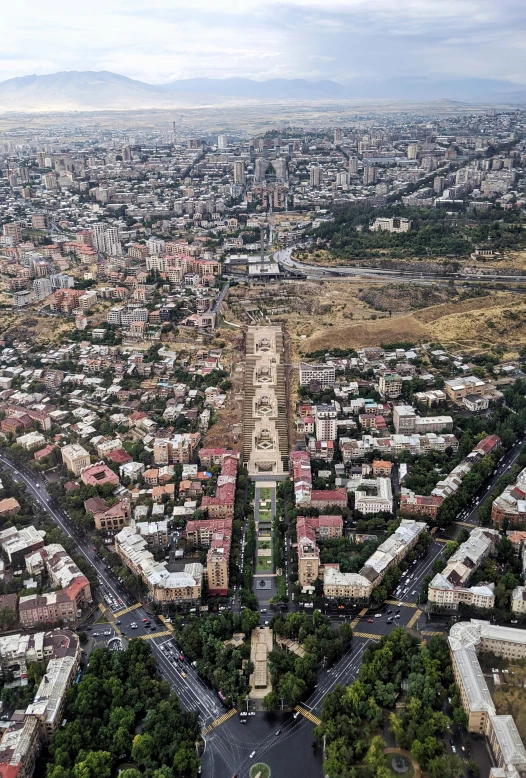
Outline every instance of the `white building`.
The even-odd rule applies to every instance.
[[[350,480],[347,485],[348,491],[355,493],[355,509],[364,514],[374,514],[380,512],[387,512],[392,513],[393,509],[393,500],[391,482],[389,478],[379,477],[375,479],[366,478],[360,476]]]
[[[315,406],[316,434],[316,439],[319,441],[334,441],[337,437],[337,410],[334,404],[328,404],[324,405],[319,405]]]
[[[336,378],[335,367],[331,365],[321,364],[315,364],[300,363],[299,369],[300,385],[303,386],[308,386],[312,380],[320,383],[322,387],[325,387],[334,385]]]

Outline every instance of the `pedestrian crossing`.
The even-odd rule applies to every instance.
[[[169,630],[163,630],[161,631],[155,632],[150,634],[146,634],[138,635],[137,638],[143,640],[148,640],[155,639],[155,638],[168,636],[172,634]]]
[[[113,615],[117,618],[119,618],[124,615],[128,613],[141,607],[143,605],[140,603],[135,603],[135,604],[119,611],[115,612]]]
[[[409,602],[405,602],[401,600],[393,600],[391,599],[384,602],[389,603],[387,604],[398,606],[399,604],[404,607],[415,608],[419,607],[414,603]]]
[[[299,705],[294,709],[299,713],[317,726],[321,725],[321,720],[309,711]]]
[[[159,618],[164,625],[165,625],[166,629],[170,631],[170,632],[174,632],[174,628],[171,623],[167,622],[164,616],[160,615],[159,614]]]
[[[353,637],[357,637],[375,640],[377,641],[381,639],[382,636],[381,636],[377,634],[370,633],[366,633],[355,631],[353,631]]]
[[[224,714],[220,717],[214,720],[212,723],[202,730],[201,734],[203,738],[208,734],[214,729],[218,727],[237,713],[237,709],[233,708]]]
[[[356,618],[351,621],[351,627],[353,628],[357,625],[361,618],[367,614],[368,608],[364,608],[360,612]]]
[[[421,630],[421,634],[425,636],[431,636],[444,635],[444,632],[438,631],[427,631],[423,630],[422,632]]]
[[[407,625],[407,628],[411,629],[416,622],[417,622],[418,618],[422,615],[422,611],[418,609],[417,609],[411,618]]]

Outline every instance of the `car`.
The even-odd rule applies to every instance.
[[[97,632],[93,632],[92,635],[93,637],[97,637],[101,634]]]
[[[396,614],[395,614],[394,618],[397,619],[401,618],[400,617],[400,614],[398,613]]]
[[[142,619],[142,623],[149,624],[150,622],[150,620],[146,617]]]
[[[518,622],[518,620],[511,620],[510,623],[513,624],[517,624]]]
[[[184,655],[181,653],[178,658],[179,658],[179,661],[184,661]]]
[[[366,622],[370,623],[374,623],[374,620],[371,618],[370,618],[366,620],[368,621]]]
[[[449,738],[450,745],[453,746],[454,746],[454,742],[453,738]]]
[[[250,759],[252,759],[255,755],[256,752],[254,750],[249,756]]]
[[[387,619],[387,623],[392,623],[393,619],[392,617],[388,617]]]
[[[392,614],[392,609],[388,610],[387,609],[387,614]]]
[[[111,636],[112,632],[108,630],[103,633],[104,636]]]
[[[417,593],[416,589],[415,591],[414,589],[411,594],[413,595],[411,596],[415,596]]]
[[[400,607],[404,604],[400,601],[400,602],[397,603],[397,606]]]
[[[275,732],[275,736],[279,736],[281,733],[281,729],[279,729]]]
[[[266,613],[267,611],[267,609],[265,608],[263,608],[261,609],[260,610],[261,613]]]
[[[456,749],[454,745],[452,745],[451,748],[452,753],[455,754],[456,754]]]
[[[186,678],[187,676],[185,672],[181,672],[181,677]]]
[[[138,623],[132,622],[130,626],[131,626],[132,629],[137,629],[137,624]]]
[[[382,614],[381,613],[377,613],[376,615],[375,613],[375,618],[381,618]]]
[[[116,620],[115,624],[118,625],[122,624],[121,623],[121,620]]]
[[[297,719],[300,714],[298,713],[300,712],[296,712],[293,714],[293,718],[296,719]]]

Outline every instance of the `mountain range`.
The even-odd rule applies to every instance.
[[[196,105],[215,105],[236,102],[264,102],[297,100],[304,102],[332,102],[359,100],[399,100],[416,103],[444,100],[451,100],[474,103],[526,104],[526,88],[511,82],[486,79],[470,79],[446,80],[422,78],[395,78],[378,81],[361,79],[346,85],[329,80],[311,81],[300,79],[275,79],[257,81],[246,78],[230,78],[222,79],[196,78],[172,81],[166,84],[154,85],[106,71],[66,71],[45,75],[33,75],[14,78],[0,82],[0,112],[25,112],[164,109]]]

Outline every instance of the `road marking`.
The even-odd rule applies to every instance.
[[[395,601],[397,600],[386,600],[385,602],[391,605],[395,605],[397,606],[399,605],[404,607],[417,608],[418,606],[414,603],[409,602],[405,602],[401,600]]]
[[[166,627],[166,629],[170,631],[170,632],[174,632],[174,628],[171,623],[169,623],[167,622],[165,617],[161,615],[160,614],[159,618]]]
[[[139,639],[146,640],[150,640],[158,637],[162,637],[166,636],[171,635],[170,631],[166,630],[162,631],[160,631],[149,634],[138,635],[137,638]]]
[[[455,521],[454,523],[458,525],[472,529],[474,526],[475,525],[466,522],[460,521]]]
[[[445,544],[451,541],[447,539],[436,538],[435,536],[434,541],[434,542],[444,544]],[[473,525],[469,525],[467,526],[471,526]]]
[[[408,629],[412,628],[415,623],[422,614],[422,610],[416,610],[415,612],[406,626],[407,626]]]
[[[121,636],[121,632],[119,628],[111,619],[113,619],[114,615],[106,606],[99,602],[98,606],[104,616],[107,620],[110,625],[111,625],[118,636]]]
[[[444,635],[444,633],[439,631],[421,631],[421,634],[427,636],[431,636]]]
[[[351,620],[351,627],[354,628],[363,616],[365,616],[368,610],[368,608],[364,608],[352,622]]]
[[[375,640],[380,640],[382,636],[377,634],[359,632],[355,631],[353,631],[353,636],[356,637],[365,638]]]
[[[142,607],[142,603],[135,603],[135,604],[122,610],[118,611],[113,614],[116,618],[118,618],[138,608]]]
[[[218,727],[237,713],[237,709],[233,708],[227,712],[220,717],[216,719],[209,725],[204,729],[202,730],[201,734],[203,737],[210,733],[213,729]]]
[[[321,720],[315,716],[309,711],[302,707],[298,705],[295,709],[296,711],[313,723],[317,726],[320,726]]]

